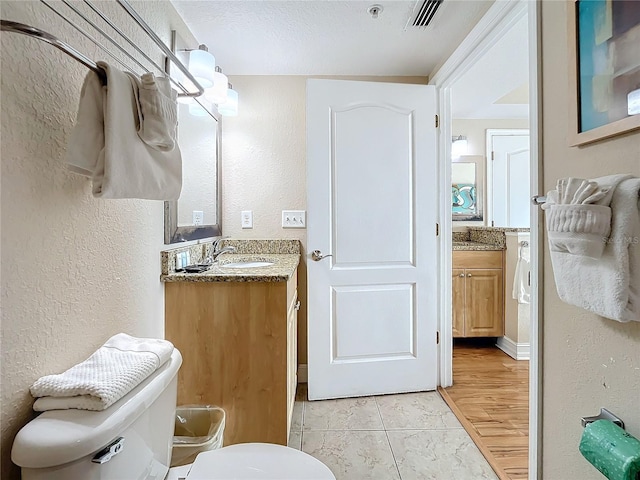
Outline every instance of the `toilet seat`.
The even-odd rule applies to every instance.
[[[279,445],[262,443],[247,443],[234,445],[215,450],[200,453],[196,458],[186,480],[264,480],[336,480],[334,476],[326,465],[310,455],[295,449]]]

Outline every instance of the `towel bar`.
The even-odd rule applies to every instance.
[[[166,76],[181,92],[177,96],[186,97],[197,97],[204,94],[204,89],[196,80],[187,68],[165,44],[126,0],[115,0],[129,16],[157,46],[166,59],[175,65],[197,91],[191,91],[183,84],[184,80],[179,80],[167,74],[164,69],[139,47],[140,42],[135,42],[120,29],[102,12],[87,0],[82,1],[105,22],[105,24],[116,32],[119,38],[125,42],[138,53],[154,68],[158,70],[158,75]],[[142,69],[146,72],[151,71],[124,48],[110,35],[93,21],[78,8],[79,2],[72,3],[67,0],[61,1],[72,11],[99,34],[118,49],[117,53],[125,55],[136,67],[132,68],[119,58],[83,28],[51,4],[44,0],[39,1],[69,24],[127,71],[138,74]],[[0,23],[0,30],[10,32],[19,33],[43,41],[52,45],[96,73],[104,81],[105,75],[101,68],[87,56],[55,36],[37,28],[20,23],[2,19]]]
[[[534,196],[531,199],[532,204],[539,206],[540,206],[546,202],[546,196],[538,195]]]

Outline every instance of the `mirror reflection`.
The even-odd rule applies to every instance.
[[[212,225],[218,223],[216,207],[217,189],[216,152],[217,136],[217,121],[197,103],[188,105],[180,104],[178,114],[178,138],[183,157],[183,183],[182,192],[177,205],[178,216],[177,227],[186,227],[204,225]]]
[[[482,156],[462,155],[454,160],[452,164],[451,174],[452,182],[452,219],[455,221],[466,221],[483,222],[482,199],[482,187],[484,179],[482,173]]]
[[[165,202],[165,244],[175,243],[217,236],[221,235],[220,216],[220,161],[221,145],[220,141],[221,123],[215,113],[204,108],[196,102],[178,105],[178,139],[182,154],[183,168],[183,184],[179,201]]]

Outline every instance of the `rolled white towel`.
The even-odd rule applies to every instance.
[[[545,206],[549,245],[551,251],[563,252],[575,255],[585,256],[597,259],[601,257],[611,229],[611,209],[605,206],[597,205],[562,204],[551,204]]]
[[[176,144],[177,110],[177,93],[171,87],[168,78],[155,77],[153,73],[145,73],[139,80],[135,75],[130,75],[136,85],[139,114],[138,135],[146,144],[157,150],[167,152],[173,150]]]
[[[171,342],[165,340],[134,337],[121,333],[112,337],[86,360],[61,374],[47,375],[37,380],[31,387],[31,395],[37,398],[32,409],[42,411],[56,409],[67,409],[104,410],[128,393],[169,359],[174,348]]]

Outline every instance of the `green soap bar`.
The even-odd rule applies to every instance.
[[[607,420],[598,420],[586,426],[582,436],[579,448],[582,455],[606,477],[611,480],[637,480],[640,476],[640,441],[613,423]]]

